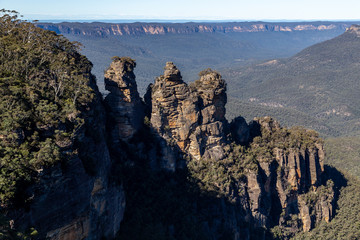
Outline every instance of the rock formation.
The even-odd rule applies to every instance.
[[[9,212],[9,216],[14,222],[14,229],[25,232],[33,226],[39,234],[37,239],[48,239],[52,240],[63,239],[89,239],[114,238],[119,229],[125,210],[125,193],[122,186],[111,181],[111,170],[113,166],[113,162],[110,157],[105,132],[106,120],[105,111],[100,95],[94,82],[93,85],[96,96],[86,112],[84,111],[86,122],[77,132],[72,146],[62,151],[73,152],[66,160],[50,168],[43,169],[39,176],[39,182],[28,189],[32,196],[31,203],[27,208]]]
[[[135,61],[129,58],[121,58],[115,57],[110,66],[105,73],[105,82],[106,90],[111,92],[105,97],[105,102],[108,107],[108,113],[111,117],[110,121],[113,121],[112,126],[111,135],[114,143],[116,144],[120,139],[125,141],[130,139],[142,125],[144,116],[143,104],[138,92],[134,74],[133,71],[136,66]]]
[[[280,217],[275,224],[289,228],[295,228],[291,224],[291,216],[297,216],[301,221],[301,227],[303,231],[308,231],[314,226],[315,222],[319,222],[323,220],[328,221],[332,218],[333,208],[334,192],[330,183],[325,186],[321,185],[321,176],[324,171],[324,152],[322,143],[313,132],[300,129],[288,130],[281,128],[278,122],[269,117],[255,119],[249,126],[255,128],[260,127],[260,137],[273,144],[272,148],[267,151],[271,152],[269,156],[264,158],[265,154],[261,153],[258,157],[259,165],[259,170],[255,175],[251,172],[247,175],[249,196],[252,202],[251,207],[252,214],[259,224],[266,223],[274,212],[275,205],[281,209]],[[263,143],[256,138],[250,147],[255,148],[260,147]],[[316,198],[311,204],[308,199],[312,197],[316,196]],[[259,207],[258,202],[268,203]],[[250,129],[250,132],[257,132],[258,128],[256,131]]]
[[[120,228],[125,210],[125,195],[123,186],[113,179],[124,173],[123,184],[134,201],[129,205],[136,209],[142,198],[150,198],[150,203],[165,201],[171,205],[174,199],[169,200],[166,192],[161,192],[161,197],[148,193],[146,187],[139,190],[125,185],[135,181],[151,185],[160,176],[169,181],[167,191],[175,191],[172,187],[181,191],[170,194],[187,202],[177,201],[189,206],[184,213],[184,225],[190,219],[197,224],[199,232],[205,233],[207,239],[266,239],[266,229],[276,226],[293,234],[299,231],[310,231],[317,222],[330,221],[333,215],[334,190],[332,182],[322,185],[322,174],[324,170],[324,153],[322,143],[315,132],[297,128],[290,129],[282,128],[279,123],[270,117],[257,118],[247,125],[246,120],[238,116],[230,125],[225,118],[226,84],[219,73],[210,69],[200,72],[198,80],[188,85],[182,79],[180,72],[172,62],[167,62],[163,74],[148,88],[144,103],[138,94],[133,70],[136,65],[131,58],[115,58],[105,74],[106,87],[110,92],[104,101],[107,113],[103,107],[99,91],[94,87],[97,96],[86,112],[86,122],[77,133],[74,145],[77,153],[62,163],[44,170],[41,174],[39,182],[30,189],[34,196],[32,203],[27,211],[23,210],[8,214],[15,222],[16,229],[23,230],[35,225],[42,238],[59,239],[89,239],[114,238]],[[160,219],[155,230],[161,229],[170,236],[183,227],[177,220],[167,224],[159,210]],[[147,178],[133,180],[134,176],[152,176],[149,184]],[[125,220],[130,230],[135,221]],[[125,169],[118,172],[116,167]]]
[[[210,69],[202,71],[199,75],[201,77],[192,86],[196,91],[199,99],[198,103],[200,111],[200,118],[199,125],[194,133],[191,137],[193,143],[200,152],[197,154],[192,154],[195,158],[199,159],[203,157],[207,159],[211,158],[217,160],[224,158],[224,153],[223,148],[226,142],[226,134],[228,131],[228,124],[225,118],[225,106],[227,101],[226,90],[226,84],[219,73]]]
[[[358,37],[360,37],[360,25],[353,25],[351,26],[345,30],[347,31],[345,32],[352,33]]]
[[[183,81],[180,72],[172,62],[167,62],[165,68],[164,74],[156,79],[155,83],[149,86],[146,99],[148,107],[151,109],[150,118],[151,125],[158,134],[170,144],[174,143],[181,152],[189,155],[198,160],[202,157],[209,158],[220,159],[224,157],[222,146],[226,142],[225,135],[227,124],[225,117],[226,92],[226,85],[224,81],[217,72],[210,70],[204,71],[199,79],[189,86]],[[174,166],[174,162],[169,165]]]

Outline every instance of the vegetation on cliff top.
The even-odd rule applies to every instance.
[[[11,200],[23,201],[26,194],[25,188],[34,181],[43,168],[51,166],[65,157],[71,157],[72,151],[63,152],[72,148],[75,134],[85,122],[81,112],[92,101],[94,94],[90,85],[92,77],[90,72],[92,65],[86,58],[78,53],[79,45],[68,41],[67,39],[50,31],[46,31],[36,27],[30,22],[19,20],[17,12],[2,9],[0,13],[0,145],[0,202],[3,207],[15,202]]]
[[[360,197],[360,184],[359,179],[352,176],[346,173],[344,181],[346,181],[337,186],[339,189],[339,196],[337,204],[336,214],[332,220],[328,223],[324,221],[320,222],[313,230],[307,233],[299,233],[292,239],[296,240],[329,239],[360,239],[360,203],[359,205]],[[333,178],[335,176],[330,176]]]
[[[314,148],[323,141],[315,131],[309,130],[299,127],[294,127],[289,129],[280,127],[277,121],[269,117],[265,117],[260,119],[264,124],[264,120],[272,128],[261,127],[249,146],[243,146],[233,143],[227,148],[227,157],[220,161],[214,161],[210,159],[202,159],[202,161],[190,160],[188,164],[188,168],[194,180],[204,192],[210,192],[214,193],[218,196],[228,196],[230,201],[232,201],[230,192],[231,186],[238,185],[246,180],[246,173],[251,171],[257,174],[260,162],[266,162],[270,163],[276,159],[276,149],[281,149],[285,152],[292,150],[304,150]]]

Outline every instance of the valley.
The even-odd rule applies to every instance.
[[[349,22],[314,22],[280,23],[250,22],[228,23],[140,23],[122,24],[100,23],[60,23],[54,24],[39,23],[38,26],[62,34],[71,40],[81,42],[84,46],[81,52],[86,55],[94,65],[93,72],[97,77],[98,84],[100,91],[104,92],[103,73],[110,62],[112,56],[128,56],[134,58],[138,64],[136,72],[140,95],[145,93],[147,85],[153,81],[162,72],[163,64],[167,61],[172,61],[183,70],[184,78],[187,82],[193,81],[198,78],[197,73],[207,68],[218,69],[242,66],[266,59],[290,57],[303,49],[316,43],[324,41],[342,34],[353,23]]]
[[[41,240],[46,239],[131,240],[242,239],[257,240],[360,239],[360,234],[360,137],[359,106],[360,26],[349,22],[330,22],[156,23],[34,23],[20,20],[17,12],[1,9],[0,19],[0,239],[15,240]]]

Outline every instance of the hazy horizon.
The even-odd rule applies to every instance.
[[[350,21],[359,20],[358,10],[360,7],[360,2],[356,0],[345,0],[341,2],[336,0],[319,0],[315,1],[309,0],[296,0],[292,1],[284,0],[275,0],[271,1],[261,0],[254,2],[249,1],[229,0],[220,1],[208,0],[197,0],[199,1],[185,0],[180,3],[182,4],[173,3],[163,0],[156,0],[152,1],[138,0],[124,2],[120,0],[105,0],[100,2],[93,0],[79,0],[75,1],[67,0],[60,1],[48,0],[35,0],[31,1],[23,0],[0,0],[0,8],[4,8],[10,10],[15,10],[24,15],[24,19],[33,20],[48,20],[57,21],[61,20],[74,21],[79,21],[83,20],[92,21],[118,21],[123,20],[152,21],[156,20],[167,21],[269,21],[273,22],[286,21]]]
[[[43,19],[38,21],[43,23],[48,22],[52,23],[71,22],[90,23],[94,22],[115,23],[134,23],[138,22],[149,23],[187,23],[191,22],[200,23],[216,23],[239,22],[239,23],[246,22],[254,22],[277,23],[286,23],[309,22],[360,22],[360,18],[358,19],[329,19],[321,20],[303,19],[293,20],[281,19],[275,20],[261,19],[257,20],[237,19],[226,19],[220,20],[202,19],[198,20],[194,19]],[[32,20],[34,19],[29,19]]]

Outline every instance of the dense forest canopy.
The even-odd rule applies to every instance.
[[[35,181],[37,176],[44,168],[52,165],[77,153],[73,149],[73,137],[84,122],[81,111],[92,101],[94,94],[90,85],[94,79],[90,72],[93,65],[86,58],[78,53],[80,45],[69,41],[64,37],[52,32],[35,27],[33,23],[20,20],[17,12],[2,9],[0,13],[0,145],[0,201],[2,206],[14,205],[14,200],[23,202],[27,197],[23,190],[29,184]]]

